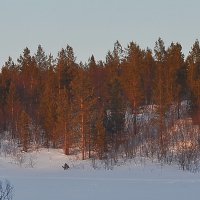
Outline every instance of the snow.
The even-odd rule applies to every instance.
[[[24,155],[26,161],[18,165],[12,157],[1,155],[0,160],[0,180],[8,179],[14,187],[14,193],[13,200],[68,200],[112,200],[110,199],[119,200],[134,200],[132,199],[141,200],[180,200],[194,200],[198,199],[200,184],[200,174],[180,170],[175,166],[161,166],[160,164],[144,159],[135,159],[131,161],[129,160],[119,166],[115,166],[113,170],[107,170],[103,163],[98,165],[101,166],[94,170],[92,166],[92,162],[88,160],[82,161],[77,157],[73,156],[64,156],[61,150],[48,149],[41,149],[38,151]],[[70,170],[63,170],[62,166],[65,162],[70,166]],[[34,161],[34,166],[30,165],[29,160]]]

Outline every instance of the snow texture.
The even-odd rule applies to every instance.
[[[200,174],[180,170],[175,166],[162,166],[158,163],[143,159],[142,161],[135,159],[127,162],[113,168],[113,170],[106,170],[104,164],[100,164],[98,168],[94,170],[92,162],[88,160],[84,161],[80,161],[76,156],[64,156],[61,150],[46,149],[42,149],[29,155],[24,155],[24,162],[20,165],[15,162],[13,158],[1,155],[0,160],[0,179],[3,180],[8,179],[14,187],[14,193],[13,200],[82,200],[134,200],[170,200],[197,200],[199,195],[200,181]],[[62,166],[65,162],[70,166],[70,170],[63,170]],[[29,164],[30,158],[34,162],[34,166]]]

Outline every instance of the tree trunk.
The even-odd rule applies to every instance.
[[[64,147],[64,151],[65,155],[69,155],[69,136],[67,132],[67,122],[65,122],[65,138]]]
[[[83,104],[83,100],[81,97],[81,131],[82,145],[82,160],[86,159],[85,158],[85,140],[84,125],[84,117]]]

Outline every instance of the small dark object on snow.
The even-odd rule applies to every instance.
[[[64,166],[61,167],[65,170],[69,169],[69,165],[66,163],[65,162]]]

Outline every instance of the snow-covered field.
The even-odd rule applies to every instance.
[[[144,164],[135,161],[129,162],[120,166],[116,166],[113,170],[105,170],[103,163],[100,168],[94,170],[91,161],[81,161],[72,156],[64,156],[60,150],[49,150],[43,149],[30,156],[30,154],[20,167],[12,158],[1,155],[0,160],[0,180],[8,179],[14,187],[14,193],[13,200],[112,200],[165,200],[195,200],[199,199],[200,191],[200,173],[192,173],[180,170],[175,166],[162,166],[159,164],[149,161],[141,162]],[[65,162],[70,165],[70,169],[65,171],[61,167]]]

